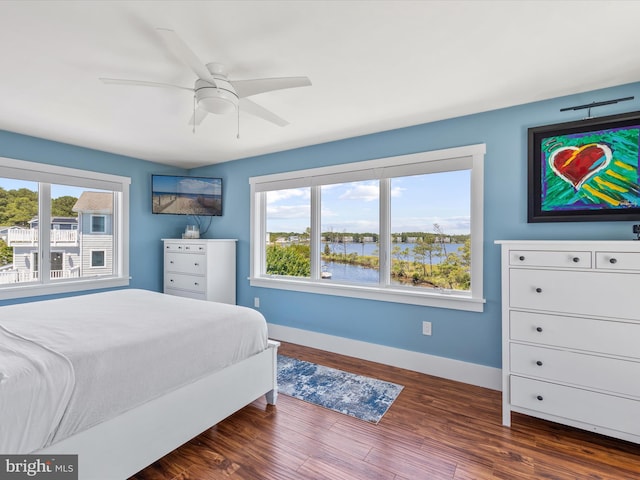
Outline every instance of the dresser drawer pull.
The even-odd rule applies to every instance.
[[[174,260],[173,262],[172,260],[168,263],[173,264],[174,264]]]
[[[194,285],[197,286],[200,284],[198,282],[194,282]]]
[[[525,256],[519,256],[519,260],[522,261],[526,260],[525,259]]]
[[[608,261],[612,264],[616,264],[617,263],[617,259],[616,258],[612,258]]]
[[[175,281],[172,279],[168,280],[172,283]]]
[[[578,257],[573,257],[572,261],[575,263],[578,263],[580,260],[580,258]]]
[[[197,266],[195,267],[199,266],[199,263],[194,263],[194,266]]]
[[[543,328],[541,327],[536,327],[536,331],[538,332],[542,332],[543,330]]]
[[[542,366],[543,364],[543,362],[539,360],[537,362],[536,360],[536,365],[538,366]]]
[[[536,398],[538,401],[543,401],[543,396],[539,395],[537,395]]]
[[[542,291],[543,290],[539,287],[534,290],[538,293],[541,293]]]

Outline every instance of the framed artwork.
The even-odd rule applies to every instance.
[[[640,129],[640,111],[624,114],[538,127],[528,128],[528,222],[595,221],[607,221],[640,220],[640,181],[639,177]]]

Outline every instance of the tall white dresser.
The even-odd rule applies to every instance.
[[[236,239],[163,239],[164,257],[164,293],[180,296],[231,304],[236,304]]]
[[[498,241],[502,250],[502,321],[503,425],[511,426],[511,412],[518,412],[635,442],[640,444],[640,241]]]

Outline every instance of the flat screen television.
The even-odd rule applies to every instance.
[[[181,176],[175,175],[154,175],[152,177],[152,213],[159,214],[191,215],[198,216],[222,216],[222,178]]]

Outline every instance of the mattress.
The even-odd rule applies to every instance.
[[[0,451],[4,453],[26,453],[43,448],[214,372],[267,349],[267,327],[263,316],[257,311],[244,307],[172,296],[144,290],[128,289],[24,304],[0,307]]]

